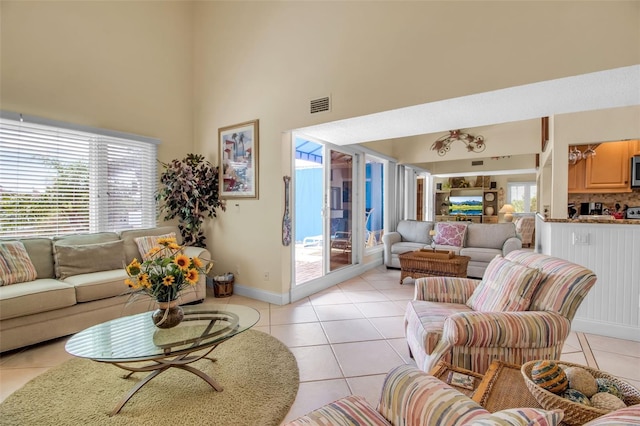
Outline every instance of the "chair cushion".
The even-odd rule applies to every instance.
[[[407,323],[406,330],[406,334],[407,338],[415,338],[424,349],[426,354],[431,354],[439,341],[440,341],[445,320],[450,316],[457,313],[471,311],[469,307],[463,304],[433,302],[427,301],[416,300],[408,302],[405,318]]]
[[[285,426],[318,425],[352,426],[352,425],[389,426],[389,424],[384,417],[371,407],[363,397],[352,395],[326,405],[286,424]]]
[[[636,404],[636,405],[626,407],[609,413],[595,419],[585,424],[584,426],[618,425],[640,425],[640,405]]]
[[[18,241],[4,241],[0,243],[0,286],[36,280],[37,276],[36,270],[22,242]]]
[[[439,245],[447,245],[461,247],[463,246],[467,227],[467,223],[439,222],[436,225],[436,234],[434,238],[435,243]]]
[[[529,307],[533,294],[541,280],[543,274],[538,270],[518,264],[497,256],[488,265],[481,283],[475,290],[466,304],[475,311],[486,312],[523,311]]]
[[[534,408],[524,407],[520,408],[506,409],[492,414],[480,416],[476,418],[472,421],[464,424],[464,426],[552,426],[560,424],[564,416],[563,410],[558,410],[548,411]]]

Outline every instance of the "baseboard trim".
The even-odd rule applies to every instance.
[[[571,327],[572,331],[594,334],[615,338],[636,341],[640,342],[640,328],[612,323],[596,321],[586,319],[574,318]]]
[[[349,279],[356,277],[382,264],[382,259],[378,259],[374,261],[364,264],[359,264],[352,267],[342,269],[334,272],[322,278],[305,283],[292,289],[291,292],[282,294],[258,289],[242,285],[236,282],[233,290],[235,294],[277,305],[285,305],[317,293]]]

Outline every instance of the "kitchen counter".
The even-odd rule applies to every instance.
[[[613,224],[640,225],[640,220],[636,219],[601,219],[603,218],[587,219],[582,218],[576,219],[557,219],[545,218],[538,214],[538,217],[542,220],[547,223],[590,223]]]

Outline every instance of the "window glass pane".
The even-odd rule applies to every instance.
[[[382,237],[384,222],[384,162],[366,154],[365,179],[365,246],[370,247],[382,244]]]
[[[31,123],[2,118],[0,122],[0,237],[19,236],[51,236],[84,232],[117,231],[130,228],[155,226],[156,220],[155,194],[156,171],[156,144],[119,138],[61,127]]]
[[[536,209],[536,194],[537,188],[535,182],[519,182],[508,184],[509,191],[508,196],[508,203],[514,207],[516,213],[523,213],[534,212]]]

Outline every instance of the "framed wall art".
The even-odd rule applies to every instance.
[[[219,142],[219,153],[220,163],[219,172],[220,198],[228,199],[239,198],[258,198],[259,128],[259,119],[221,128],[218,129]]]

